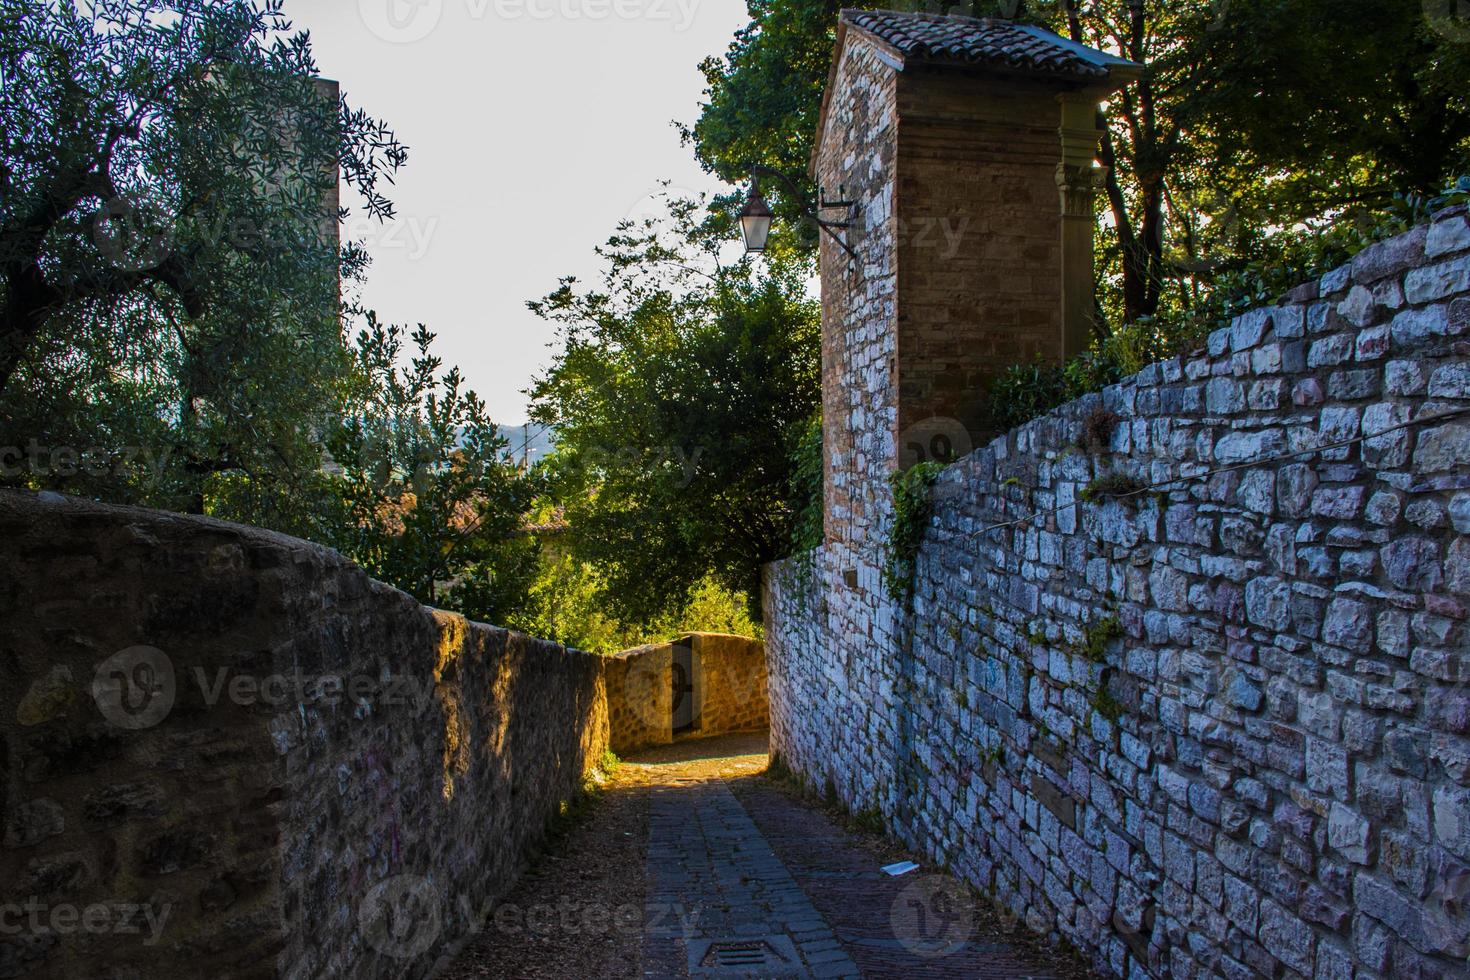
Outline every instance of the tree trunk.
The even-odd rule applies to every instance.
[[[20,362],[44,324],[54,300],[54,289],[46,282],[40,269],[33,264],[10,273],[7,277],[6,301],[0,313],[0,395],[6,391]]]

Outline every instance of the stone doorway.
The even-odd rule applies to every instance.
[[[675,737],[692,733],[699,728],[699,714],[697,707],[701,700],[696,693],[696,658],[692,643],[687,639],[673,644],[670,675],[671,685],[672,733]]]

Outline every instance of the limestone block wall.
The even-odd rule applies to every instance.
[[[606,670],[611,749],[617,754],[626,755],[646,747],[671,744],[672,740],[672,695],[671,678],[673,643],[662,643],[631,649],[609,658]]]
[[[829,114],[816,157],[817,181],[835,197],[840,187],[846,199],[858,202],[858,227],[850,237],[861,259],[850,267],[846,254],[823,235],[821,246],[823,419],[825,444],[826,534],[828,541],[858,541],[881,516],[884,499],[862,478],[869,461],[891,459],[896,451],[898,402],[890,380],[897,375],[896,338],[887,326],[897,314],[897,222],[894,214],[897,152],[896,77],[869,43],[848,44],[834,70],[828,96]]]
[[[1204,349],[1170,360],[1005,435],[946,469],[935,489],[935,513],[920,551],[911,612],[888,601],[881,583],[883,525],[861,547],[839,540],[816,552],[810,577],[785,564],[768,570],[766,599],[773,750],[818,787],[830,781],[853,810],[879,808],[893,833],[1001,899],[1034,928],[1074,944],[1117,977],[1433,978],[1470,976],[1470,631],[1470,223],[1462,207],[1362,253],[1350,264],[1213,334]],[[851,493],[877,495],[887,483],[887,466],[871,464]],[[1112,431],[1102,452],[1089,451],[1083,428]]]
[[[670,744],[674,740],[672,670],[676,647],[688,647],[692,658],[693,682],[692,737],[709,737],[722,734],[761,730],[768,726],[767,676],[764,643],[747,637],[719,634],[689,634],[677,640],[636,648],[608,658],[606,680],[612,751],[623,756],[647,747]]]
[[[765,649],[762,642],[745,637],[719,634],[695,634],[690,637],[697,670],[702,678],[697,690],[701,697],[696,707],[696,730],[703,736],[764,729],[768,726],[769,714]]]
[[[476,926],[518,873],[523,856],[609,743],[602,659],[427,609],[328,550],[270,533],[203,519],[6,491],[0,493],[0,880],[0,976],[421,977]]]

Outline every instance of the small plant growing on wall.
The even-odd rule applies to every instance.
[[[1105,683],[1093,694],[1090,702],[1091,706],[1097,713],[1110,722],[1116,723],[1121,717],[1124,711],[1123,705],[1113,696]]]
[[[930,461],[920,463],[906,470],[893,474],[890,480],[894,496],[894,517],[888,540],[884,576],[885,585],[890,598],[897,602],[907,602],[913,590],[917,555],[925,528],[932,511],[931,490],[943,468],[941,464]]]
[[[1084,656],[1092,662],[1100,664],[1106,662],[1106,652],[1108,644],[1124,635],[1121,623],[1116,616],[1109,616],[1086,627],[1081,641],[1073,646],[1074,652]]]
[[[1079,494],[1081,500],[1086,503],[1095,504],[1109,498],[1127,500],[1146,490],[1146,486],[1140,479],[1125,473],[1113,473],[1096,479],[1087,485]]]
[[[1099,407],[1091,411],[1084,419],[1082,424],[1083,436],[1083,444],[1089,453],[1098,455],[1109,451],[1113,435],[1121,419],[1119,415],[1105,408]]]

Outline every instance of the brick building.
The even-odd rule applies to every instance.
[[[829,240],[822,252],[824,413],[827,454],[828,538],[860,546],[870,538],[884,483],[863,479],[887,462],[889,470],[935,455],[961,455],[988,435],[982,409],[985,380],[1007,366],[1041,356],[1057,360],[1086,349],[1093,306],[1093,195],[1103,171],[1093,162],[1101,135],[1098,108],[1107,96],[1142,72],[1138,65],[1068,41],[1044,29],[997,20],[850,9],[841,15],[832,71],[823,106],[812,170],[822,186],[857,202],[856,263]]]

